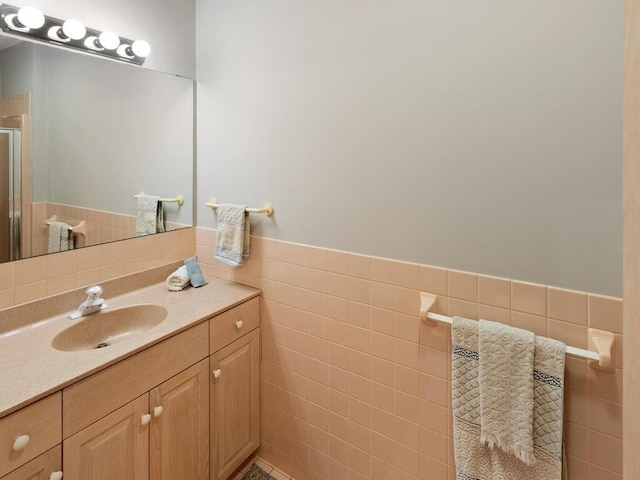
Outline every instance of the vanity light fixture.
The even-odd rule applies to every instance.
[[[152,49],[145,40],[132,40],[120,37],[115,33],[108,31],[100,31],[86,27],[78,20],[71,19],[65,21],[44,15],[37,8],[25,6],[20,8],[5,4],[0,4],[0,30],[12,35],[23,36],[41,41],[96,54],[131,63],[142,65]]]

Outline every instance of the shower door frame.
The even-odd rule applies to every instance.
[[[20,193],[16,200],[19,205],[20,214],[19,219],[19,258],[12,258],[10,261],[22,259],[31,257],[32,249],[32,197],[31,174],[31,116],[26,113],[0,118],[0,129],[21,130],[19,143],[20,155],[19,169],[20,171],[20,181],[17,187]]]
[[[21,212],[22,208],[21,195],[21,130],[17,128],[8,128],[0,125],[0,136],[6,135],[6,142],[2,140],[3,158],[6,154],[6,165],[4,165],[5,157],[1,160],[3,164],[2,186],[3,194],[3,207],[0,213],[2,217],[2,236],[5,237],[0,245],[3,245],[0,257],[1,261],[13,261],[21,258]],[[4,241],[8,243],[6,251]],[[8,220],[8,225],[4,225],[5,220]]]

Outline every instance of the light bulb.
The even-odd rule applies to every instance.
[[[100,44],[99,46],[98,37],[91,35],[93,36],[88,36],[84,41],[85,48],[95,51],[99,51],[104,50]]]
[[[119,37],[115,33],[111,32],[103,32],[99,35],[98,40],[101,46],[108,50],[116,50],[120,43]]]
[[[86,29],[84,25],[77,20],[71,19],[64,22],[62,29],[63,34],[67,37],[74,40],[79,40],[83,38],[86,34]]]
[[[70,41],[69,37],[68,37],[62,32],[62,28],[59,26],[54,26],[50,27],[47,34],[50,39],[60,42],[65,42],[65,43]]]
[[[150,54],[151,50],[149,43],[143,40],[136,40],[131,46],[131,50],[136,56],[144,58]]]
[[[30,28],[26,27],[19,23],[17,19],[17,14],[13,13],[15,14],[10,14],[5,17],[5,21],[8,27],[12,30],[18,31],[21,32],[29,32]]]
[[[37,8],[26,6],[19,9],[17,16],[18,22],[28,28],[33,29],[37,29],[43,26],[45,22],[45,17]]]
[[[126,44],[121,44],[117,49],[117,54],[121,57],[129,59],[134,59],[135,57],[132,51],[130,46]]]

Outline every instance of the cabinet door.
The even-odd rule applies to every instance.
[[[259,329],[256,329],[211,356],[211,443],[211,480],[226,479],[259,445]]]
[[[59,445],[37,457],[3,478],[3,480],[49,480],[54,472],[60,472],[62,463],[61,445]]]
[[[178,479],[199,480],[207,480],[209,476],[209,361],[205,359],[165,382],[150,392],[150,402],[152,419],[150,427],[150,479],[155,480],[174,480]]]
[[[148,393],[129,403],[65,440],[63,446],[64,472],[64,480],[147,480],[149,451],[148,436],[148,417],[144,418],[148,413]]]

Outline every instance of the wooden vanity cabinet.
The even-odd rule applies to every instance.
[[[155,480],[183,479],[206,480],[209,474],[208,465],[209,434],[208,423],[208,361],[205,359],[196,364],[131,402],[65,440],[64,447],[64,479],[95,480],[110,478],[121,480],[143,480],[149,478]]]
[[[162,342],[65,389],[63,397],[63,424],[66,428],[65,432],[77,432],[65,437],[63,446],[64,480],[99,480],[110,478],[121,480],[159,480],[180,479],[207,480],[209,475],[209,407],[208,326],[205,322]],[[108,407],[110,414],[102,415]]]
[[[208,322],[203,322],[96,373],[68,387],[63,390],[63,438],[66,439],[129,402],[150,391],[165,381],[190,367],[208,356]]]
[[[211,355],[210,360],[211,377],[210,398],[211,410],[210,414],[211,448],[211,480],[225,480],[260,446],[259,398],[259,384],[260,338],[258,324],[258,299],[256,298],[210,320],[212,336],[217,332],[228,332],[226,338],[237,335],[239,338],[231,343],[221,342],[219,337],[211,345],[226,345]],[[242,321],[242,326],[238,328],[236,322]],[[245,326],[248,330],[242,331]]]

